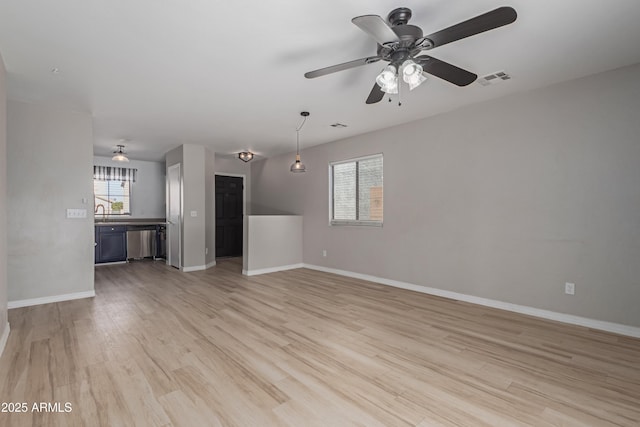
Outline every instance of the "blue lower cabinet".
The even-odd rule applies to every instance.
[[[97,226],[95,232],[96,242],[97,244],[95,252],[95,262],[98,263],[113,262],[126,261],[127,257],[126,226]]]

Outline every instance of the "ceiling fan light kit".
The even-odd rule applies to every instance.
[[[366,101],[367,105],[382,101],[385,93],[394,94],[398,93],[400,83],[399,74],[403,75],[402,80],[413,90],[427,80],[425,72],[460,87],[466,86],[477,80],[477,75],[454,65],[421,53],[428,50],[513,23],[517,18],[517,13],[513,8],[506,6],[490,11],[431,34],[424,36],[422,28],[408,24],[412,16],[411,9],[402,7],[392,10],[388,15],[386,20],[377,15],[364,15],[353,18],[352,22],[377,42],[377,55],[363,58],[305,73],[305,77],[310,79],[380,61],[389,63],[376,78],[376,81]]]
[[[395,94],[398,93],[398,84],[397,71],[395,65],[387,65],[383,70],[376,78],[376,82],[383,92],[391,94]]]
[[[302,123],[296,129],[296,142],[297,146],[296,153],[296,157],[294,163],[291,165],[290,170],[293,173],[301,173],[306,172],[306,166],[301,162],[301,158],[299,152],[299,133],[302,128],[306,122],[307,117],[311,114],[308,112],[304,111],[299,114],[303,117]]]
[[[129,162],[129,159],[125,156],[125,152],[123,151],[124,147],[124,145],[117,145],[118,149],[112,153],[116,154],[112,157],[112,161],[127,162]]]
[[[409,88],[411,91],[428,79],[423,74],[423,67],[410,60],[408,60],[403,63],[402,69],[403,79],[409,86]]]

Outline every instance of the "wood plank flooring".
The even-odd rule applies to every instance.
[[[159,262],[141,262],[96,268],[96,298],[10,310],[11,334],[0,363],[1,402],[28,403],[27,413],[0,413],[0,426],[503,426],[640,426],[640,340],[634,339],[304,269],[251,277],[241,276],[239,260],[225,260],[206,272],[181,273]],[[71,403],[71,412],[31,412],[33,402]]]

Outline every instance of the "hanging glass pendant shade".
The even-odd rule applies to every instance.
[[[299,133],[305,123],[307,118],[311,113],[304,111],[300,113],[303,118],[301,125],[296,129],[296,141],[297,145],[295,162],[290,166],[290,171],[294,173],[301,173],[306,172],[306,167],[301,161],[299,150]]]

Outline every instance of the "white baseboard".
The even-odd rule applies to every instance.
[[[208,267],[205,265],[202,265],[198,266],[182,267],[179,269],[183,272],[192,272],[205,270]]]
[[[0,356],[2,356],[4,350],[9,336],[10,330],[10,324],[7,322],[5,326],[3,334],[0,337]]]
[[[216,261],[215,260],[210,262],[205,265],[195,266],[186,267],[182,267],[179,269],[183,272],[189,272],[202,271],[210,268],[216,265]]]
[[[303,264],[304,268],[316,270],[369,281],[381,284],[428,294],[461,301],[504,310],[546,319],[619,334],[633,337],[640,338],[640,327],[637,327],[593,319],[525,306],[444,290],[369,275],[309,264]]]
[[[95,290],[80,292],[68,294],[57,295],[53,296],[11,301],[8,302],[8,308],[10,309],[38,305],[58,302],[79,299],[95,297]]]
[[[264,274],[282,271],[300,268],[304,268],[304,264],[300,263],[295,264],[273,267],[260,269],[248,270],[243,269],[242,272],[243,275],[251,276]]]

